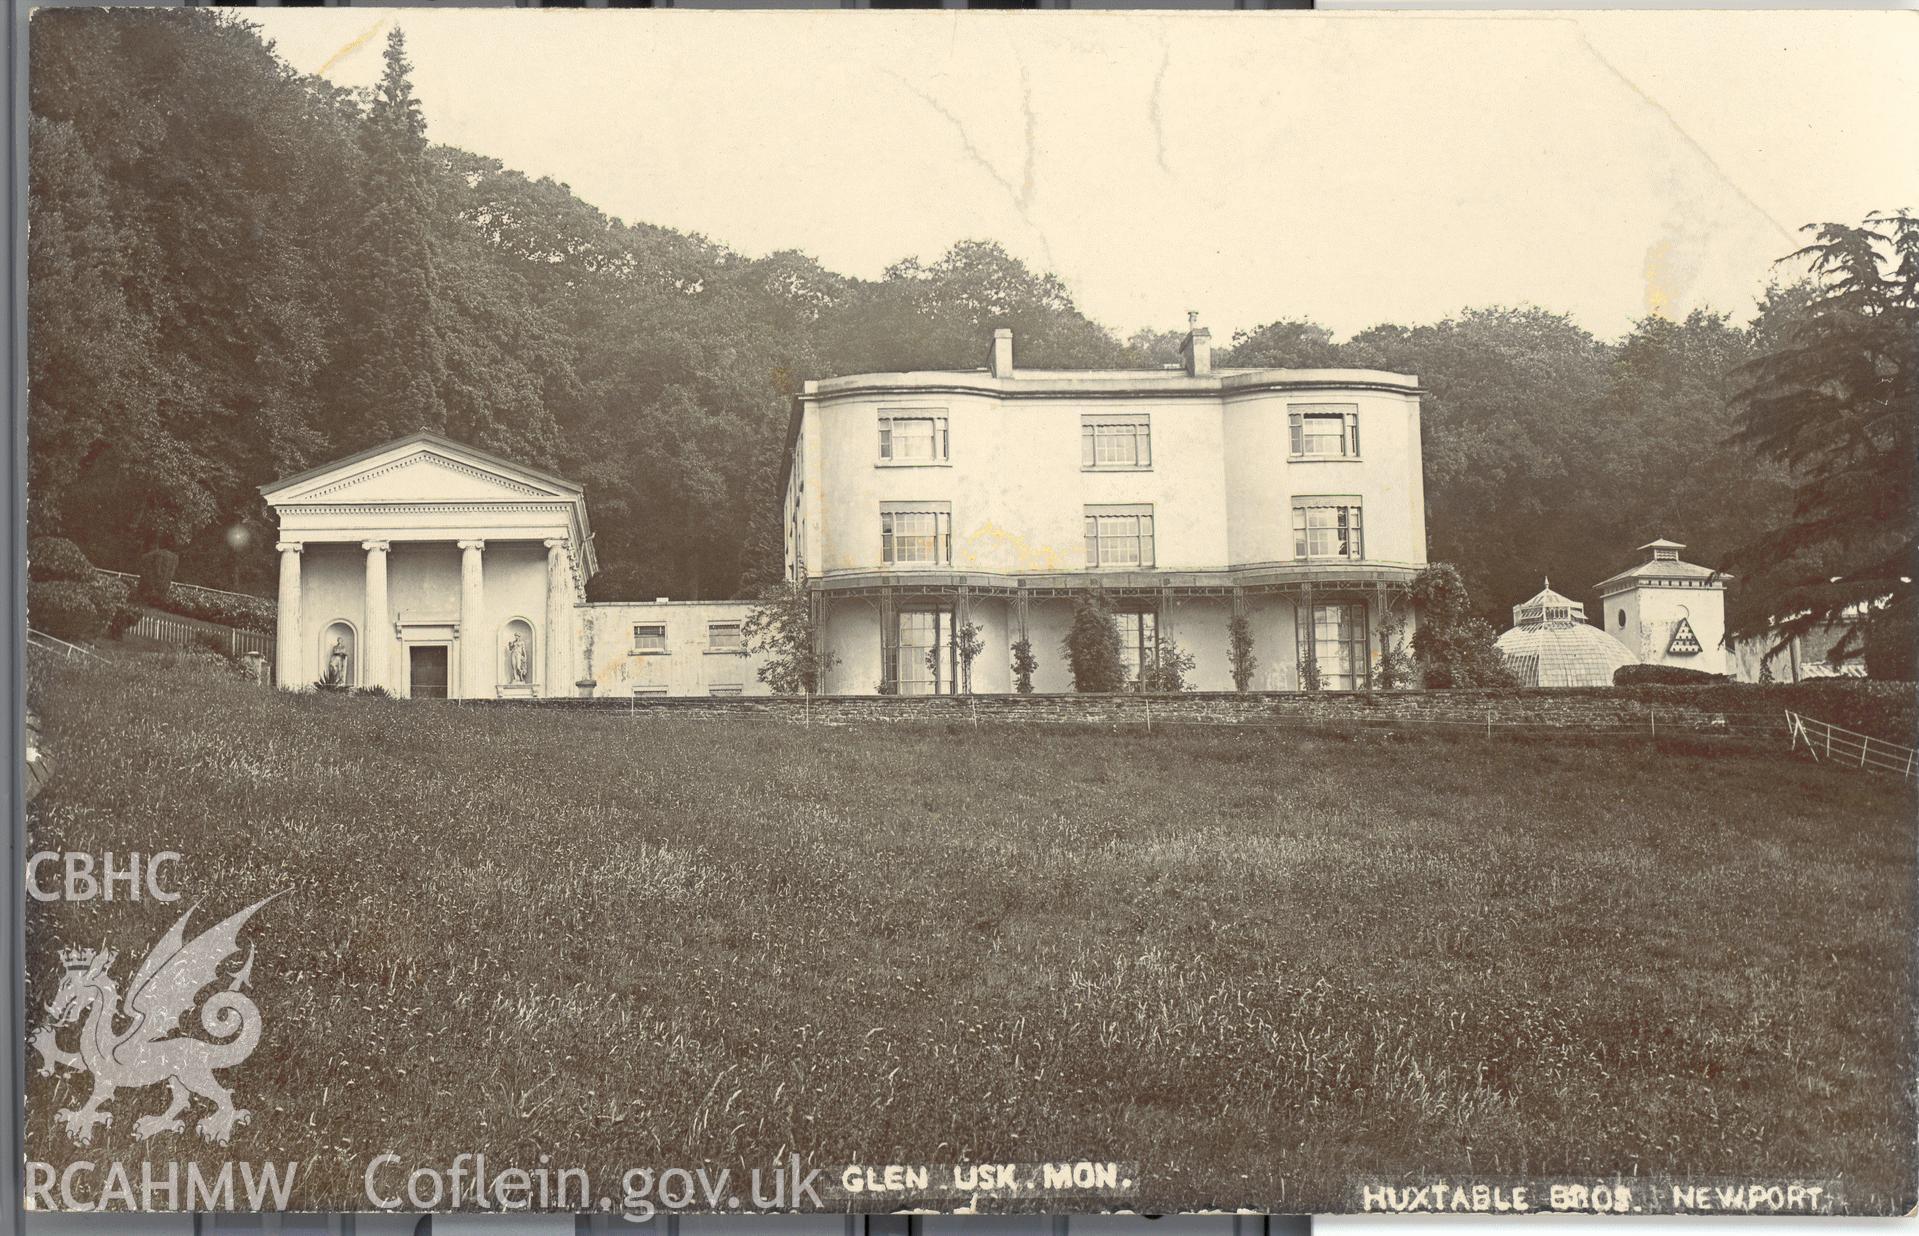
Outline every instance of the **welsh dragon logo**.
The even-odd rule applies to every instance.
[[[218,980],[220,966],[239,951],[238,934],[248,919],[274,897],[268,897],[234,914],[188,942],[184,932],[195,907],[187,910],[152,948],[133,975],[123,1004],[111,972],[117,952],[62,948],[63,978],[31,1043],[42,1058],[39,1074],[50,1075],[57,1066],[91,1073],[94,1088],[84,1106],[58,1111],[57,1119],[76,1144],[88,1145],[98,1124],[111,1127],[114,1115],[101,1109],[118,1091],[168,1083],[171,1099],[163,1114],[142,1116],[132,1125],[137,1139],[185,1129],[181,1116],[196,1095],[213,1103],[216,1110],[197,1121],[196,1131],[208,1141],[224,1144],[251,1113],[235,1107],[231,1093],[215,1078],[215,1071],[237,1066],[253,1052],[261,1035],[261,1012],[242,990],[251,977],[253,949],[225,989],[209,996],[201,1009],[200,1026],[218,1042],[172,1034],[202,992]],[[64,1051],[56,1042],[60,1030],[81,1020],[78,1052]]]

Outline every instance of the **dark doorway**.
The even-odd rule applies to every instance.
[[[409,694],[415,698],[433,698],[444,699],[448,697],[449,670],[449,648],[444,645],[417,645],[409,647]]]

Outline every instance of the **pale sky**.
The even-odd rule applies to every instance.
[[[1910,123],[1919,94],[1919,22],[1911,13],[1196,13],[591,10],[260,9],[247,11],[295,68],[357,87],[377,79],[387,25],[403,24],[432,139],[484,153],[533,176],[550,175],[611,216],[696,231],[750,256],[795,247],[842,273],[870,277],[907,255],[931,260],[962,238],[995,239],[1033,266],[1063,276],[1084,312],[1119,333],[1180,327],[1195,309],[1218,339],[1278,317],[1311,316],[1343,336],[1379,321],[1427,322],[1478,304],[1534,304],[1564,311],[1607,338],[1655,308],[1674,317],[1702,304],[1747,316],[1775,260],[1798,246],[1797,226],[1919,204],[1919,144]]]

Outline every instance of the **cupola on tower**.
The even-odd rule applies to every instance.
[[[1604,628],[1648,664],[1667,664],[1719,675],[1727,672],[1727,655],[1722,643],[1725,632],[1725,586],[1729,576],[1713,569],[1684,561],[1679,556],[1685,545],[1661,538],[1639,547],[1640,553],[1650,555],[1639,564],[1598,583]]]

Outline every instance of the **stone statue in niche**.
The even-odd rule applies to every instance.
[[[525,685],[530,683],[530,658],[527,640],[521,632],[515,631],[508,642],[506,656],[509,685]]]
[[[349,654],[344,637],[336,637],[329,652],[323,680],[329,686],[345,686],[348,680]]]

